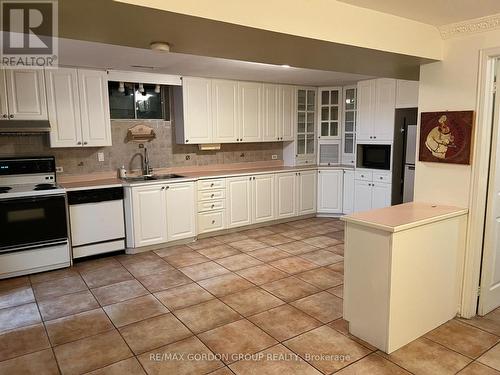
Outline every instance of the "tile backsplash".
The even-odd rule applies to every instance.
[[[159,168],[186,166],[204,166],[214,164],[220,164],[265,161],[272,161],[272,155],[277,155],[277,160],[283,160],[283,143],[277,142],[231,144],[222,144],[219,151],[200,151],[197,145],[180,145],[175,143],[174,128],[170,122],[158,120],[111,120],[113,146],[109,147],[75,148],[50,148],[48,134],[30,135],[0,135],[0,156],[18,156],[51,155],[55,156],[57,166],[62,167],[65,175],[112,171],[123,165],[129,170],[141,168],[141,156],[136,155],[144,153],[137,143],[126,143],[127,130],[138,123],[144,123],[154,128],[157,138],[151,142],[144,145],[148,150],[152,167]],[[104,153],[104,162],[98,162],[98,152]]]

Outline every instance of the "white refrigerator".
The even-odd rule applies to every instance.
[[[417,125],[408,125],[407,128],[405,145],[406,143],[405,156],[404,174],[403,195],[403,201],[404,203],[413,201],[414,193],[415,162],[416,155],[417,137]]]

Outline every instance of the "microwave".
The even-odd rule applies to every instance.
[[[357,144],[357,162],[356,164],[358,168],[376,169],[385,170],[390,170],[391,154],[391,145],[375,144]]]

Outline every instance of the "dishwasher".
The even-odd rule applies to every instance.
[[[71,190],[67,192],[68,199],[71,233],[71,242],[74,259],[121,250],[125,250],[125,227],[123,201],[124,195],[123,187],[107,187],[105,188]]]

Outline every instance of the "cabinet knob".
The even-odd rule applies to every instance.
[[[249,180],[252,180],[252,177],[250,177]]]
[[[162,188],[161,186],[161,190],[165,190],[165,189],[164,185]]]
[[[362,175],[360,176],[363,178],[366,176]]]
[[[169,189],[169,186],[166,186],[166,189]]]
[[[85,141],[84,143],[83,141],[83,145],[87,145],[89,143]]]
[[[383,177],[379,177],[380,180],[383,180]]]
[[[184,141],[187,143],[190,141],[187,139]]]
[[[7,114],[3,114],[2,116],[3,118],[7,118],[8,117]]]
[[[214,183],[210,183],[212,184],[209,186],[213,187],[214,185]]]
[[[14,115],[12,114],[8,116],[10,117],[8,118],[14,118]]]
[[[77,145],[81,145],[82,144],[79,140],[77,143]]]
[[[215,224],[215,220],[212,220],[212,224]]]
[[[212,210],[214,208],[214,204],[212,204],[211,206]]]
[[[376,139],[378,137],[375,136],[372,138]]]
[[[214,196],[214,194],[211,194],[211,198],[215,197]]]

